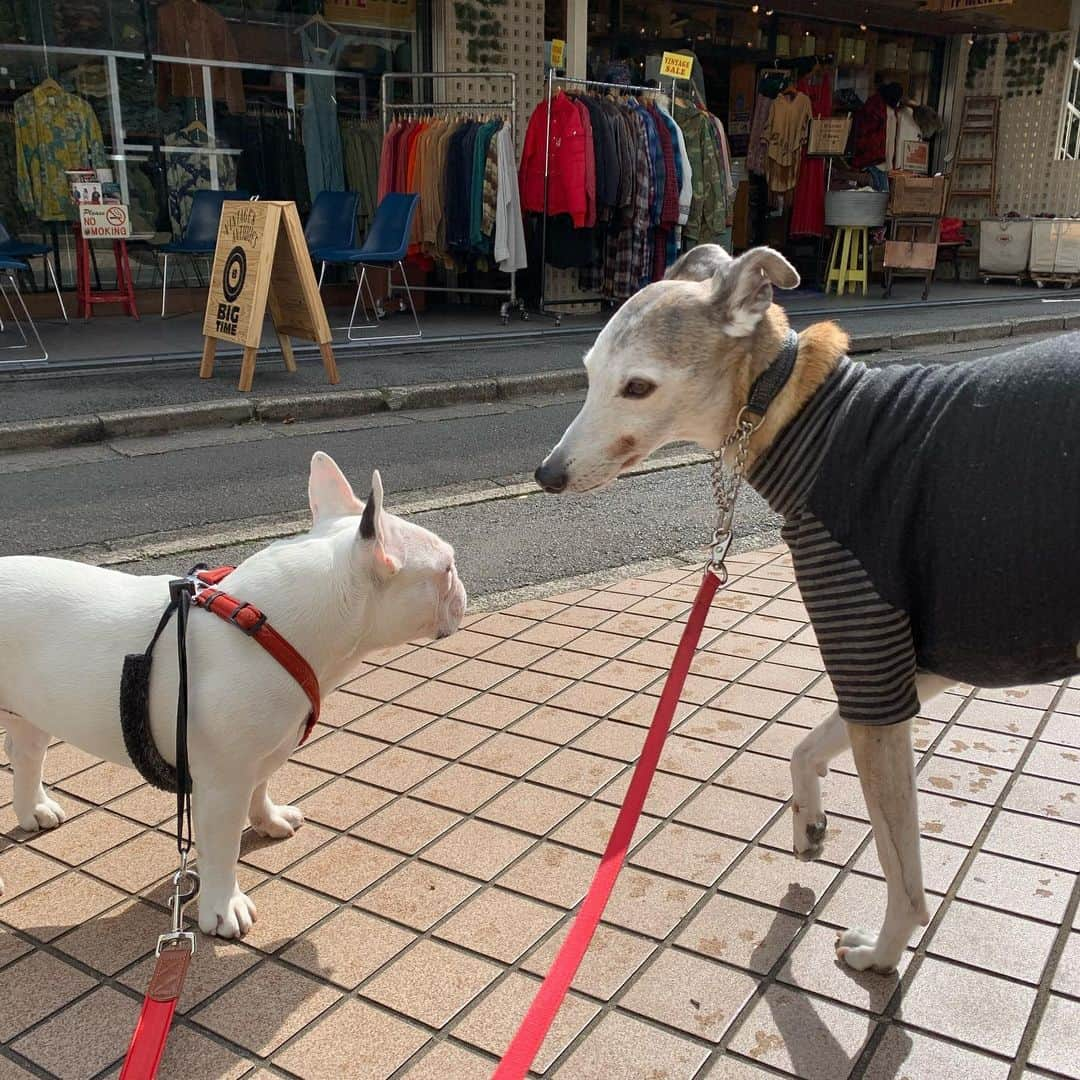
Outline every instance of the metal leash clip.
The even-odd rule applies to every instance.
[[[186,852],[181,856],[181,866],[172,878],[173,890],[169,903],[172,919],[171,931],[159,936],[155,954],[159,957],[164,949],[179,946],[187,946],[193,956],[196,948],[196,933],[183,930],[185,908],[198,897],[200,889],[200,878],[197,872],[187,866],[188,856]]]

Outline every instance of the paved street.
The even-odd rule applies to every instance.
[[[678,554],[701,545],[708,533],[710,508],[706,469],[701,456],[678,448],[650,463],[661,469],[626,478],[599,495],[556,501],[528,486],[530,474],[579,408],[580,394],[483,405],[469,405],[304,424],[254,424],[35,453],[0,455],[0,553],[62,552],[96,561],[105,558],[140,572],[170,572],[196,561],[237,561],[269,539],[305,528],[307,463],[316,448],[330,452],[362,491],[374,466],[380,467],[392,507],[423,506],[417,518],[456,545],[464,578],[474,598]],[[737,533],[743,548],[774,538],[775,519],[749,490],[740,505]],[[988,352],[970,345],[918,350],[904,357],[879,354],[875,360],[961,359]]]

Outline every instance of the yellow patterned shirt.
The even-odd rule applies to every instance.
[[[101,129],[92,107],[83,99],[65,91],[52,81],[47,81],[17,99],[14,105],[17,169],[17,189],[20,202],[27,212],[44,221],[74,221],[77,211],[71,199],[66,170],[105,167],[106,161]]]

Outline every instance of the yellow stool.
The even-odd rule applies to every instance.
[[[838,295],[844,295],[849,285],[853,294],[857,286],[861,284],[863,296],[868,294],[869,250],[868,226],[837,226],[835,229],[825,290],[827,295],[831,286],[835,284]]]

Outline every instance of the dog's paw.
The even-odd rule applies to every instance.
[[[66,813],[58,802],[46,796],[35,802],[27,811],[17,814],[18,823],[21,829],[27,832],[33,832],[55,828],[66,820]]]
[[[261,836],[278,839],[290,837],[305,823],[304,813],[295,806],[285,805],[272,805],[267,812],[258,818],[251,821],[252,828]]]
[[[878,947],[877,935],[856,929],[850,929],[838,934],[836,945],[836,956],[853,970],[860,971],[871,970],[881,974],[891,974],[895,972],[898,958],[883,957]]]
[[[818,859],[823,853],[827,827],[827,818],[824,812],[813,816],[797,808],[793,811],[793,851],[797,858],[803,861]]]
[[[253,901],[244,893],[238,889],[223,902],[217,903],[206,898],[200,900],[199,915],[199,927],[203,933],[228,939],[240,938],[250,930],[256,919],[256,907]]]

